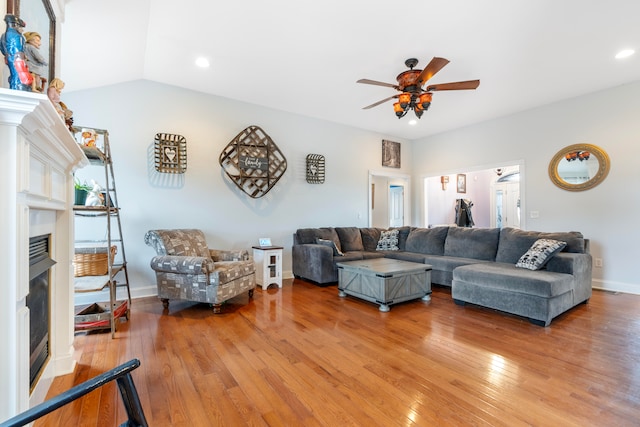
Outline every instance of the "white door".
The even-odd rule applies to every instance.
[[[389,196],[390,200],[389,205],[389,227],[399,227],[404,225],[404,186],[392,185],[389,188]]]
[[[520,201],[519,182],[515,181],[508,182],[497,182],[492,184],[491,205],[491,219],[492,225],[499,228],[508,227],[520,228]]]

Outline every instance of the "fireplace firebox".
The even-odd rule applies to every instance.
[[[49,255],[50,235],[44,235],[29,238],[29,293],[26,299],[26,304],[29,310],[30,350],[30,388],[33,388],[50,355],[49,341],[50,321],[50,268],[56,263]]]

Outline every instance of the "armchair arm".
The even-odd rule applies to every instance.
[[[150,265],[152,269],[158,272],[164,272],[182,274],[205,274],[213,272],[215,268],[214,262],[211,258],[190,256],[160,255],[162,256],[156,256],[151,259]]]
[[[214,262],[227,261],[242,261],[249,260],[250,256],[248,250],[244,249],[238,250],[229,250],[209,249],[210,255]]]

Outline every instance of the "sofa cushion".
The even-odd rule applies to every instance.
[[[329,240],[317,238],[315,243],[329,247],[333,250],[333,255],[336,256],[344,256],[344,255],[336,245],[336,244],[333,240]]]
[[[517,294],[519,293],[548,298],[563,294],[572,290],[573,286],[573,275],[546,271],[534,271],[526,269],[518,268],[513,264],[495,263],[479,263],[456,268],[453,272],[453,287],[455,288],[457,281],[477,286],[478,292],[482,292],[482,288],[498,289]]]
[[[387,258],[401,260],[411,262],[420,263],[424,264],[425,256],[426,255],[417,253],[405,251],[381,251],[377,252],[382,255]]]
[[[532,270],[540,270],[556,253],[560,251],[566,246],[566,242],[549,239],[538,239],[524,255],[519,260],[516,264],[516,267],[525,268]]]
[[[437,227],[433,228],[417,228],[410,231],[406,242],[405,251],[431,255],[444,255],[444,247],[446,236],[447,238],[448,227]]]
[[[371,252],[376,251],[377,244],[380,238],[380,235],[383,230],[379,228],[360,228],[361,237],[363,244],[364,251]]]
[[[320,228],[308,228],[298,229],[296,233],[297,233],[300,244],[315,244],[317,238],[334,241],[338,250],[342,250],[340,244],[339,236],[333,227],[324,227]]]
[[[444,255],[449,256],[491,261],[495,260],[500,233],[500,228],[477,228],[449,227],[448,230],[444,248]]]
[[[542,238],[563,241],[567,243],[563,251],[574,253],[585,253],[585,241],[581,232],[560,232],[552,233],[548,232],[526,231],[515,228],[507,227],[500,230],[500,236],[496,258],[496,262],[501,262],[515,264],[527,251],[533,244],[537,240]]]
[[[339,237],[342,251],[363,251],[364,249],[360,231],[360,229],[356,227],[336,227],[335,229]]]
[[[376,249],[378,251],[395,251],[399,250],[398,245],[398,238],[399,230],[395,229],[394,230],[382,231]]]

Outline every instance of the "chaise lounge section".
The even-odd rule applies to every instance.
[[[553,318],[579,304],[588,301],[591,295],[591,256],[588,250],[588,240],[579,232],[552,233],[520,230],[515,228],[467,228],[446,226],[427,229],[404,227],[387,230],[376,228],[339,227],[307,228],[297,230],[293,237],[294,243],[292,250],[294,276],[322,285],[334,284],[338,279],[336,262],[385,257],[432,265],[432,284],[452,287],[452,296],[458,305],[475,304],[526,317],[536,324],[548,326]],[[515,266],[525,254],[531,255],[532,245],[541,240],[562,243],[561,252],[551,251],[535,270]],[[395,244],[390,246],[380,244],[390,235]]]

